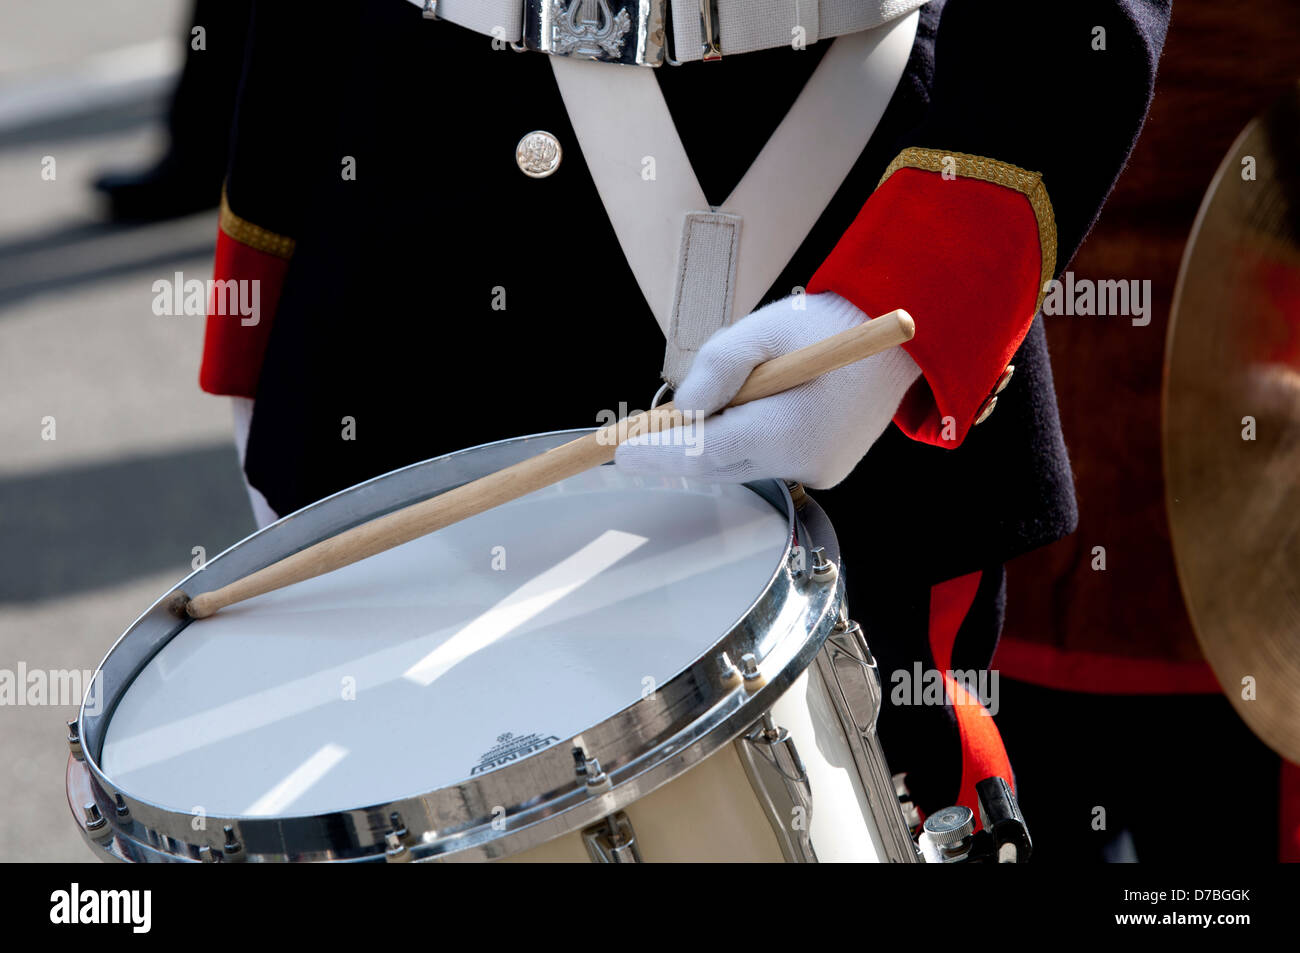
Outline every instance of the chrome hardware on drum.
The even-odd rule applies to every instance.
[[[493,860],[658,861],[917,861],[917,853],[874,731],[881,685],[861,631],[847,620],[835,533],[817,504],[770,480],[738,487],[628,476],[607,465],[332,573],[250,600],[197,623],[172,615],[166,594],[119,638],[99,668],[100,697],[69,726],[68,796],[85,838],[101,858],[144,862]],[[316,541],[573,439],[573,432],[506,440],[413,465],[341,492],[282,520],[231,548],[177,586],[192,592],[214,589]]]

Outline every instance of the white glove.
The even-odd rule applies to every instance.
[[[900,346],[822,376],[789,391],[726,410],[716,416],[675,430],[631,438],[616,449],[616,465],[631,474],[653,473],[732,483],[768,478],[793,479],[813,488],[828,488],[844,479],[889,424],[906,392],[920,374],[920,368]],[[804,296],[805,309],[796,309],[794,297],[772,303],[713,335],[701,349],[673,398],[678,409],[708,416],[728,404],[756,365],[854,327],[869,318],[848,300],[830,292]]]

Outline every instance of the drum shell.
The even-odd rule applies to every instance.
[[[523,774],[549,778],[539,806],[511,815],[512,827],[496,831],[485,805],[508,804],[511,779],[520,777],[519,765],[498,769],[470,784],[397,801],[312,817],[197,819],[153,804],[115,786],[97,762],[107,724],[116,702],[150,658],[185,627],[166,607],[175,592],[212,589],[302,546],[570,439],[576,431],[504,441],[417,464],[346,490],[286,518],[213,559],[144,614],[112,648],[97,672],[105,684],[97,711],[84,706],[75,725],[77,740],[68,773],[69,802],[87,840],[103,858],[136,861],[193,861],[216,858],[290,862],[384,860],[386,836],[399,826],[407,831],[410,856],[420,860],[502,859],[559,838],[643,799],[728,747],[803,674],[838,621],[844,593],[838,571],[818,577],[788,560],[778,568],[758,605],[691,667],[662,688],[652,706],[646,698],[576,739],[602,751],[628,738],[650,738],[654,749],[606,761],[612,789],[599,797],[572,787],[572,765],[564,744],[525,759]],[[838,545],[823,513],[811,501],[797,513],[787,493],[793,542],[821,545],[831,566],[838,566]],[[735,659],[757,650],[763,676],[738,692],[719,684],[717,664],[720,649]],[[87,830],[80,807],[92,799],[108,822],[107,829]],[[688,709],[707,698],[709,709],[695,718]]]
[[[857,772],[848,737],[819,664],[806,669],[770,710],[773,723],[787,730],[805,768],[810,804],[804,811],[776,812],[765,809],[763,786],[747,766],[746,748],[754,748],[746,733],[676,779],[626,808],[625,813],[636,836],[640,859],[645,862],[716,862],[749,863],[801,861],[877,863],[889,861],[888,848],[874,814],[887,806],[888,792],[870,792]],[[580,830],[506,859],[510,862],[588,862],[593,859]],[[801,846],[784,849],[779,829]]]

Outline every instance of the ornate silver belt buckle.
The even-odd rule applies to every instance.
[[[666,61],[665,13],[668,0],[524,0],[524,24],[523,39],[526,47],[553,55],[593,60],[599,62],[657,67]]]

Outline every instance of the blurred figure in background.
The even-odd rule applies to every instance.
[[[107,213],[113,221],[156,221],[216,207],[219,203],[251,9],[251,0],[195,0],[190,28],[185,39],[185,63],[167,114],[169,143],[167,151],[151,168],[104,172],[94,186],[107,200]]]

